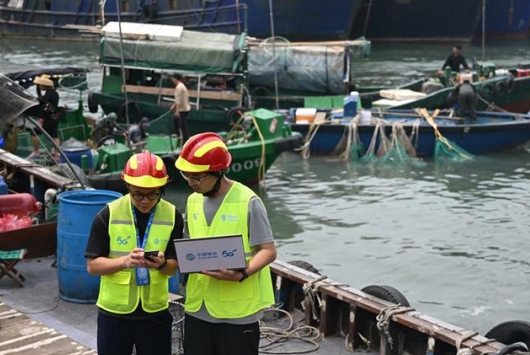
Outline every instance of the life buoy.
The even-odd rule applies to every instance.
[[[508,78],[506,78],[506,84],[507,92],[508,94],[512,92],[514,88],[514,77],[511,75],[510,74]]]
[[[371,285],[363,288],[361,291],[386,301],[401,305],[406,307],[410,307],[410,304],[404,295],[399,291],[392,286],[382,285]]]
[[[149,21],[155,18],[156,18],[158,12],[158,8],[156,3],[151,2],[142,6],[141,11],[142,16],[143,16],[146,21]]]
[[[479,92],[480,96],[487,100],[491,100],[493,97],[495,93],[495,88],[492,83],[488,83],[481,86]]]
[[[128,102],[128,103],[121,104],[123,105],[119,108],[118,115],[118,120],[116,120],[120,123],[125,123],[127,122],[126,117],[126,106],[128,107],[129,123],[133,124],[138,122],[141,116],[141,111],[139,105],[135,102]]]
[[[90,91],[88,92],[87,103],[89,111],[89,112],[93,113],[97,113],[98,111],[98,105],[95,101],[93,92]]]
[[[501,96],[503,96],[507,94],[507,88],[506,81],[504,80],[500,81],[499,80],[496,84],[495,82],[495,91],[496,95]]]
[[[525,343],[529,349],[530,347],[530,323],[526,321],[521,321],[517,320],[515,321],[507,321],[499,324],[486,333],[485,337],[496,340],[507,345],[513,344],[519,342]]]

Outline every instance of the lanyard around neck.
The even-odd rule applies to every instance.
[[[145,230],[142,242],[140,239],[140,235],[138,227],[136,211],[134,206],[132,206],[132,213],[134,218],[134,222],[136,231],[137,246],[143,248],[141,249],[145,249],[146,244],[149,233],[151,227],[155,212],[156,208],[156,204],[151,211],[149,217]]]

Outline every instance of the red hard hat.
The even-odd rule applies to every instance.
[[[127,183],[134,186],[146,188],[153,188],[165,186],[168,180],[166,168],[162,159],[146,150],[141,153],[133,155],[128,161],[122,174],[122,179]]]
[[[229,168],[232,158],[227,147],[220,136],[211,132],[205,132],[191,137],[184,145],[178,159],[175,164],[176,168],[182,171],[192,173],[223,170]]]

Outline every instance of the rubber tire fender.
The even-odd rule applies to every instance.
[[[142,16],[147,22],[157,17],[158,11],[158,7],[156,3],[151,2],[142,6],[141,11]]]
[[[235,125],[239,120],[241,118],[241,114],[243,114],[247,110],[243,107],[234,107],[230,109],[229,109],[226,115],[227,123],[231,126]]]
[[[294,266],[298,267],[316,274],[320,275],[320,272],[314,266],[307,262],[300,260],[296,260],[294,261],[289,261],[288,263]]]
[[[506,81],[507,80],[503,80],[498,82],[495,84],[495,91],[496,95],[503,96],[507,94],[508,92]]]
[[[492,83],[488,83],[483,85],[480,87],[479,93],[481,97],[487,100],[491,100],[493,97],[495,93],[495,88]]]
[[[94,93],[90,91],[88,93],[87,99],[87,103],[89,111],[89,112],[93,113],[97,113],[98,111],[98,105],[95,101],[94,103]]]
[[[138,122],[140,118],[141,114],[141,110],[139,106],[136,102],[130,101],[130,102],[122,104],[118,111],[118,117],[117,122],[122,123],[126,123],[126,116],[125,118],[126,112],[126,106],[128,106],[129,116],[129,124],[134,124]]]
[[[522,342],[526,344],[530,349],[530,322],[517,320],[507,321],[499,324],[494,327],[486,333],[485,337],[495,339],[500,342],[509,345],[518,342]]]
[[[384,285],[371,285],[364,287],[361,291],[386,301],[401,305],[406,307],[410,307],[410,303],[403,294],[392,286]]]
[[[287,279],[282,280],[280,289],[278,291],[278,301],[283,304],[282,308],[285,309],[286,304],[290,302],[291,298],[289,295],[294,294],[294,304],[290,306],[301,309],[302,305],[301,305],[304,301],[304,293],[302,285]],[[288,263],[294,266],[298,267],[316,274],[321,274],[314,266],[307,262],[300,260],[296,260],[294,261],[289,261]],[[273,290],[276,284],[277,276],[272,272],[272,277]]]
[[[514,77],[510,74],[508,78],[506,78],[506,86],[507,92],[508,94],[512,92],[514,88]]]

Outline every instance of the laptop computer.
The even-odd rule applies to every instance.
[[[241,269],[247,267],[245,256],[242,235],[231,235],[206,238],[187,238],[174,241],[179,267],[180,273],[188,273],[218,270],[223,267],[229,269]]]

